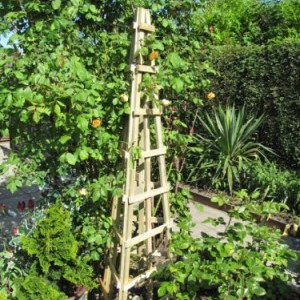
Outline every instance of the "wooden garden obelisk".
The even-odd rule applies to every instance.
[[[167,181],[165,160],[166,148],[163,143],[161,116],[162,112],[155,84],[152,94],[142,92],[141,85],[145,73],[155,82],[156,71],[155,60],[150,58],[143,59],[140,49],[149,35],[156,30],[151,24],[150,15],[148,10],[138,7],[133,28],[133,35],[130,59],[130,68],[132,75],[130,102],[130,113],[125,143],[124,158],[126,180],[123,189],[123,197],[114,199],[112,208],[113,230],[113,243],[110,249],[108,260],[108,266],[105,271],[102,286],[106,299],[112,299],[117,290],[119,300],[126,300],[130,289],[148,278],[157,268],[167,255],[166,248],[170,238],[170,231],[172,224],[170,217],[168,197],[169,185]],[[154,215],[154,211],[158,213]]]

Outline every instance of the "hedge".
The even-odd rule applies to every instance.
[[[210,77],[211,83],[210,89],[217,95],[213,105],[220,103],[234,103],[239,106],[245,103],[250,114],[265,114],[265,120],[258,133],[258,140],[270,147],[278,154],[277,161],[290,168],[299,169],[300,155],[299,147],[300,135],[299,125],[300,109],[299,103],[300,95],[300,40],[287,40],[279,43],[260,46],[254,45],[245,47],[237,46],[227,46],[217,47],[212,51],[211,56],[213,66],[219,75]]]

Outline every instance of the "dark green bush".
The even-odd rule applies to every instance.
[[[220,47],[215,49],[211,55],[214,68],[217,70],[219,75],[211,78],[211,85],[210,89],[216,94],[216,100],[210,103],[229,103],[238,106],[246,105],[251,114],[265,114],[265,121],[258,131],[258,141],[271,148],[278,154],[277,160],[289,167],[298,168],[300,160],[300,153],[299,149],[300,133],[299,117],[300,113],[299,101],[300,97],[300,41],[295,40],[291,40],[274,44],[262,46],[234,47]]]
[[[300,182],[299,175],[295,172],[285,170],[281,170],[275,163],[264,163],[257,161],[248,168],[246,172],[246,179],[242,183],[243,187],[248,188],[253,190],[259,187],[268,191],[267,194],[267,198],[270,198],[278,202],[284,202],[292,209],[296,211],[300,212]]]

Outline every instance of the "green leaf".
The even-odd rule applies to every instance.
[[[54,111],[56,115],[60,115],[61,114],[61,110],[59,105],[57,104],[55,104],[54,109]]]
[[[168,60],[174,68],[178,68],[183,66],[184,64],[184,62],[177,52],[171,52],[167,57]]]
[[[184,84],[184,82],[179,78],[177,77],[173,79],[172,83],[172,87],[175,91],[179,93],[180,92],[183,90]]]
[[[253,293],[258,296],[262,296],[266,294],[266,292],[264,288],[257,286],[259,287],[255,287],[253,290]]]
[[[63,136],[59,139],[59,142],[62,144],[64,144],[71,139],[71,136],[65,135]]]
[[[75,156],[71,153],[67,153],[66,155],[66,159],[69,164],[71,165],[75,165],[77,160]]]
[[[156,40],[156,41],[153,42],[151,46],[151,48],[156,49],[154,50],[159,50],[163,51],[164,50],[164,46],[162,42]]]
[[[99,189],[95,189],[92,196],[92,201],[95,202],[100,198],[100,190]]]
[[[162,26],[166,28],[169,24],[169,21],[167,19],[163,19],[162,24]]]
[[[53,0],[52,3],[52,8],[55,10],[59,9],[61,5],[61,0]]]
[[[33,115],[33,120],[36,122],[34,123],[38,123],[40,120],[40,113],[36,110]]]
[[[82,131],[86,131],[88,129],[88,125],[89,125],[88,121],[84,116],[81,116],[77,117],[77,123],[78,129],[79,127]]]
[[[80,151],[79,155],[81,160],[86,160],[89,156],[88,152],[84,149],[80,150]]]

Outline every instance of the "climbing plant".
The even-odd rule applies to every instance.
[[[156,83],[149,81],[143,82],[143,92],[148,93],[154,84],[161,86],[159,98],[169,101],[170,106],[165,108],[165,141],[170,147],[168,154],[168,169],[169,179],[174,182],[180,179],[180,170],[184,162],[183,155],[191,138],[190,129],[183,121],[183,116],[192,120],[202,104],[201,90],[207,87],[206,73],[211,71],[209,64],[202,59],[202,39],[198,29],[192,29],[197,21],[193,16],[203,7],[200,1],[131,1],[127,0],[109,1],[78,0],[24,1],[8,0],[0,4],[0,31],[12,33],[8,46],[0,49],[0,130],[3,135],[9,131],[14,148],[5,164],[1,165],[1,173],[5,172],[10,165],[14,166],[13,176],[7,179],[7,187],[13,192],[25,185],[38,184],[43,190],[44,203],[53,203],[59,198],[71,213],[72,231],[79,245],[78,254],[84,253],[96,276],[102,273],[106,246],[110,239],[109,231],[111,226],[110,213],[112,197],[121,195],[123,178],[121,159],[122,134],[129,110],[130,74],[127,68],[130,48],[132,24],[135,7],[140,6],[150,8],[153,22],[157,29],[155,36],[145,43],[142,54],[147,58],[154,50],[160,67]],[[33,273],[23,285],[30,285],[35,278]]]

